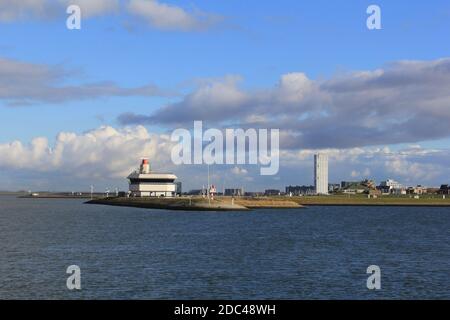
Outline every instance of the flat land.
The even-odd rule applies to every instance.
[[[292,197],[291,200],[306,206],[316,205],[327,206],[450,206],[450,195],[443,199],[442,195],[424,195],[416,199],[412,196],[380,196],[376,198],[368,198],[367,195],[331,195],[329,196],[312,196]]]
[[[248,197],[243,197],[239,198],[235,198],[234,203],[253,209],[272,208],[299,208],[303,206],[299,203],[290,199],[292,198],[282,197],[254,197],[256,198]],[[232,198],[225,197],[221,197],[220,200],[230,202]]]
[[[210,202],[206,199],[200,197],[196,198],[183,197],[175,198],[158,198],[154,197],[150,198],[138,198],[116,197],[97,199],[86,202],[88,204],[94,204],[116,206],[143,208],[163,209],[172,210],[201,211],[245,211],[249,210],[247,207],[229,202],[219,201],[215,200]]]
[[[60,193],[44,192],[40,192],[42,193],[37,193],[37,195],[28,194],[19,194],[19,198],[23,198],[50,199],[90,199],[91,195],[88,193],[77,194],[77,193],[72,194],[70,193],[66,193],[58,192]],[[101,193],[95,193],[91,196],[95,199],[98,198],[103,198],[105,194]]]
[[[222,197],[209,201],[207,199],[200,197],[159,198],[115,198],[96,199],[86,202],[89,204],[96,204],[118,206],[136,207],[143,208],[150,208],[174,210],[214,211],[246,211],[251,209],[274,208],[282,209],[285,208],[301,208],[301,205],[289,199],[283,198],[272,199],[268,198],[237,198],[233,200],[231,197]]]
[[[276,209],[301,208],[307,206],[425,206],[450,207],[450,196],[443,197],[442,195],[422,195],[417,199],[412,196],[396,196],[392,195],[373,197],[370,198],[366,195],[340,195],[318,196],[306,196],[292,197],[282,196],[260,197],[236,197],[233,201],[231,197],[217,197],[211,202],[201,196],[169,198],[137,198],[115,197],[104,198],[104,194],[94,194],[94,200],[86,202],[92,204],[98,204],[118,206],[125,206],[145,208],[153,208],[175,210],[209,210],[218,211],[241,210],[271,208]],[[37,196],[18,194],[19,197],[30,198],[65,199],[90,199],[90,195],[85,193],[81,195],[73,195],[66,193],[41,193]]]

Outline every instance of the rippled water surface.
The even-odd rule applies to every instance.
[[[264,210],[240,213],[197,213],[86,205],[80,200],[19,199],[9,196],[0,196],[0,299],[23,298],[56,299],[222,299],[311,299],[343,298],[358,299],[387,298],[450,298],[450,208],[356,207],[311,207],[306,209],[280,210]],[[382,274],[382,290],[374,292],[366,289],[367,267],[374,264],[380,266]],[[66,289],[66,267],[74,264],[80,266],[82,290],[76,292]]]

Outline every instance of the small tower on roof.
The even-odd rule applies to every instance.
[[[143,158],[142,161],[140,168],[140,173],[143,174],[149,174],[151,170],[150,166],[149,161],[147,158]]]

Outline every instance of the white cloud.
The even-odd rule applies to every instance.
[[[211,122],[218,126],[225,126],[231,123],[244,127],[277,128],[281,130],[281,147],[290,149],[307,148],[345,148],[404,143],[413,143],[450,137],[450,93],[448,89],[450,85],[450,58],[429,61],[402,61],[391,64],[384,68],[373,71],[352,72],[318,81],[310,80],[304,73],[291,73],[282,75],[278,84],[272,87],[258,90],[245,90],[240,86],[236,76],[203,83],[179,102],[164,106],[150,115],[127,114],[118,119],[124,124],[143,123],[164,123],[168,125],[191,125],[193,121],[200,119]],[[263,123],[257,119],[267,119]]]
[[[58,16],[65,16],[67,6],[74,4],[80,6],[82,13],[82,17],[90,17],[107,14],[119,10],[119,0],[0,0],[0,22],[13,22],[18,20],[33,19],[49,19]]]
[[[232,168],[231,171],[234,175],[244,175],[248,174],[248,171],[246,169],[235,166],[235,167]]]
[[[364,169],[363,173],[364,177],[369,177],[371,174],[371,170],[369,168],[365,168],[367,169]]]
[[[74,70],[68,70],[58,65],[49,65],[30,63],[0,57],[0,99],[12,106],[42,103],[56,103],[68,101],[91,99],[102,97],[121,96],[150,96],[167,95],[152,84],[139,87],[129,88],[122,87],[110,81],[65,85],[65,81],[77,81],[73,76]]]
[[[329,162],[330,182],[338,182],[349,179],[356,180],[373,179],[378,182],[391,178],[409,185],[421,184],[431,186],[438,186],[444,183],[449,183],[450,177],[450,168],[447,164],[450,154],[450,149],[426,149],[417,145],[413,150],[407,148],[394,151],[387,147],[373,147],[342,149],[322,149],[282,150],[280,158],[280,171],[285,174],[284,179],[290,181],[291,177],[302,177],[303,183],[307,184],[312,183],[313,155],[318,152],[329,154]],[[299,183],[294,181],[288,183]]]
[[[280,102],[289,103],[299,103],[303,100],[314,91],[315,87],[314,82],[309,79],[304,73],[289,73],[282,76],[276,93]]]
[[[356,178],[354,177],[359,177],[360,176],[360,172],[353,170],[351,173],[351,177]]]
[[[139,126],[122,129],[115,129],[109,126],[105,126],[82,134],[66,132],[59,133],[53,146],[50,146],[46,138],[40,137],[33,139],[30,144],[24,144],[19,141],[4,144],[0,144],[0,168],[8,170],[16,170],[47,174],[55,174],[77,178],[94,178],[98,179],[123,178],[134,168],[138,166],[141,157],[150,157],[154,167],[162,169],[167,168],[171,145],[169,136],[150,134],[145,127]]]
[[[444,170],[440,165],[433,164],[429,163],[424,163],[417,161],[408,160],[404,155],[396,155],[385,161],[385,165],[386,171],[393,175],[394,175],[407,182],[412,181],[429,181],[439,177]],[[445,183],[446,181],[441,182]]]
[[[370,178],[371,172],[372,171],[368,168],[365,168],[362,172],[354,170],[351,171],[350,176],[353,178]]]
[[[157,28],[167,30],[179,30],[183,31],[198,30],[204,29],[216,23],[221,19],[218,16],[198,11],[192,12],[188,12],[182,8],[169,4],[162,3],[156,0],[130,0],[127,6],[127,10],[134,15],[139,16],[147,21],[151,25]]]
[[[0,144],[0,169],[3,181],[0,185],[0,190],[8,185],[12,188],[29,188],[36,185],[51,189],[67,189],[74,185],[79,186],[84,190],[92,183],[105,186],[118,185],[126,187],[125,177],[138,166],[141,157],[149,157],[153,170],[174,172],[178,175],[185,189],[197,189],[207,184],[206,166],[196,165],[176,166],[172,164],[170,155],[173,144],[168,135],[151,133],[145,127],[137,126],[118,129],[108,126],[103,126],[84,133],[62,132],[58,134],[54,143],[49,143],[48,138],[38,137],[27,144],[20,141]],[[404,150],[393,151],[385,148],[354,148],[350,149],[325,149],[320,151],[329,154],[330,183],[349,179],[356,180],[371,178],[379,182],[389,177],[409,185],[421,184],[431,186],[437,186],[443,183],[449,183],[450,171],[448,164],[450,150],[436,150],[429,152],[422,148],[422,152],[409,153]],[[280,174],[271,178],[260,176],[258,167],[247,165],[234,166],[218,165],[211,166],[211,182],[220,188],[244,186],[248,190],[260,191],[269,188],[282,188],[290,184],[311,184],[313,180],[313,156],[318,150],[283,150],[280,159]],[[8,184],[4,181],[13,181]]]
[[[189,11],[175,5],[163,3],[156,0],[125,0],[121,1],[117,0],[0,0],[0,22],[7,23],[32,19],[32,20],[53,19],[57,17],[67,17],[66,9],[70,5],[78,5],[81,9],[82,18],[88,18],[107,15],[121,12],[121,9],[136,17],[142,18],[154,27],[163,30],[195,31],[207,29],[223,20],[219,15],[203,12],[197,9]]]
[[[66,7],[70,5],[77,5],[81,8],[82,18],[86,18],[103,15],[119,11],[120,5],[119,0],[60,0]]]
[[[9,22],[30,17],[30,16],[34,17],[43,18],[47,16],[49,12],[48,1],[44,0],[24,0],[20,1],[14,0],[0,0],[0,22]]]

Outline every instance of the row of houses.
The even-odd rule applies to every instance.
[[[450,185],[448,184],[443,184],[445,185],[441,185],[440,189],[438,191],[439,194],[446,195],[450,195]]]
[[[343,181],[339,184],[329,184],[329,193],[354,194],[385,195],[416,195],[433,194],[450,195],[450,184],[445,184],[438,188],[431,188],[419,185],[412,187],[405,187],[400,183],[392,179],[384,180],[377,186],[374,180],[352,181]],[[282,195],[297,196],[314,195],[316,194],[316,190],[315,186],[309,185],[304,185],[300,186],[287,186],[284,191],[277,189],[268,189],[263,192],[245,192],[243,188],[232,188],[224,189],[224,192],[218,192],[217,195],[234,196],[234,197],[249,196],[253,197],[258,196],[277,196]],[[192,190],[186,193],[188,195],[201,195],[206,193],[206,189]]]
[[[387,180],[383,181],[377,186],[373,180],[366,180],[358,182],[349,182],[343,181],[341,184],[341,188],[337,190],[335,188],[335,192],[338,192],[350,194],[357,194],[386,195],[412,195],[435,194],[441,194],[446,195],[450,194],[450,189],[449,185],[443,185],[439,188],[433,188],[427,187],[420,185],[407,187],[396,181],[392,179]]]

